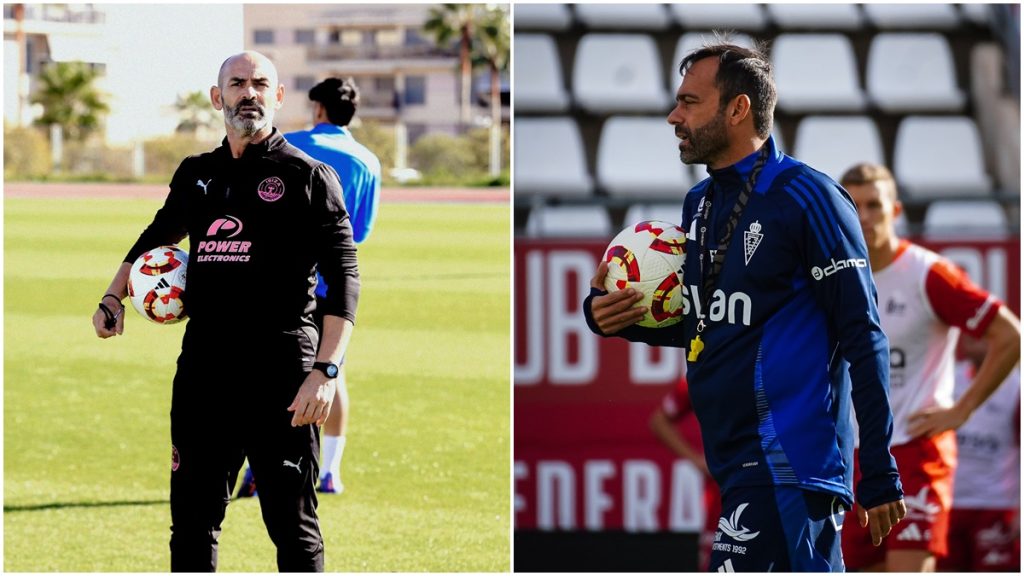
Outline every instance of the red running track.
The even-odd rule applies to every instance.
[[[167,193],[167,186],[160,184],[84,183],[3,183],[3,195],[7,198],[98,198],[121,199],[148,199],[161,200],[165,198]],[[382,188],[381,202],[389,203],[457,202],[508,203],[510,199],[510,188],[428,188],[410,187],[408,188]]]

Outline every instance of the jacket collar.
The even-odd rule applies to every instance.
[[[272,132],[267,138],[258,143],[251,143],[247,145],[243,152],[241,159],[252,157],[266,156],[269,152],[279,149],[288,143],[277,128],[273,127]],[[222,141],[221,148],[228,157],[232,157],[229,144],[226,136]]]
[[[753,168],[761,151],[759,149],[734,164],[720,169],[707,168],[707,172],[716,185],[726,187],[743,186],[745,180]],[[766,165],[776,164],[782,160],[783,153],[778,149],[773,135],[770,135],[767,141],[762,145],[768,149],[768,159]],[[758,185],[758,189],[763,188]]]

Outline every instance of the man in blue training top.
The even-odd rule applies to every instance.
[[[608,294],[602,289],[609,264],[601,262],[583,307],[590,328],[599,335],[688,349],[688,377],[693,406],[700,422],[708,467],[722,491],[722,512],[710,562],[711,571],[843,571],[840,536],[844,514],[854,504],[851,400],[860,426],[860,464],[864,474],[856,489],[858,521],[869,528],[876,546],[906,514],[900,478],[889,450],[893,424],[888,399],[888,344],[879,324],[875,293],[856,210],[848,194],[829,177],[780,152],[771,136],[776,94],[770,61],[760,52],[729,44],[717,44],[696,50],[681,61],[682,82],[668,121],[675,128],[682,162],[707,164],[709,176],[685,195],[681,226],[688,231],[682,281],[683,322],[667,328],[651,329],[634,326],[647,310],[636,305],[643,297],[632,288]]]
[[[359,102],[359,92],[352,79],[328,78],[309,90],[309,98],[313,103],[314,127],[310,130],[284,134],[287,141],[312,157],[333,167],[342,185],[345,204],[350,216],[354,239],[357,244],[366,240],[372,230],[378,211],[381,180],[381,165],[379,159],[368,149],[356,141],[347,127],[356,113]],[[322,456],[318,492],[339,494],[345,490],[339,473],[346,440],[345,434],[349,416],[349,402],[343,361],[338,375],[334,407],[323,427]],[[248,469],[238,496],[252,496],[255,492],[255,487]],[[319,312],[321,299],[325,297],[327,289],[326,283],[318,271],[316,293]],[[317,313],[315,317],[319,323],[321,316]]]

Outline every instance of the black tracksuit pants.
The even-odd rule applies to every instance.
[[[292,413],[286,411],[303,381],[316,352],[317,334],[312,328],[290,332],[263,333],[250,329],[204,329],[191,320],[185,335],[174,381],[171,415],[173,454],[171,481],[171,571],[214,571],[217,566],[217,542],[238,471],[246,455],[258,482],[260,506],[267,530],[277,549],[278,569],[283,572],[324,571],[324,550],[316,510],[315,482],[318,478],[319,436],[315,425],[291,426]]]

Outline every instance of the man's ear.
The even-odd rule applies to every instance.
[[[283,84],[279,84],[276,91],[276,99],[275,110],[282,108],[285,92],[285,87]]]
[[[740,94],[734,98],[732,102],[729,103],[727,111],[727,117],[730,124],[734,126],[740,124],[750,113],[751,105],[750,98],[745,94]]]
[[[215,85],[210,88],[210,96],[211,102],[214,108],[219,111],[223,109],[223,103],[221,97],[221,92],[218,86]]]

